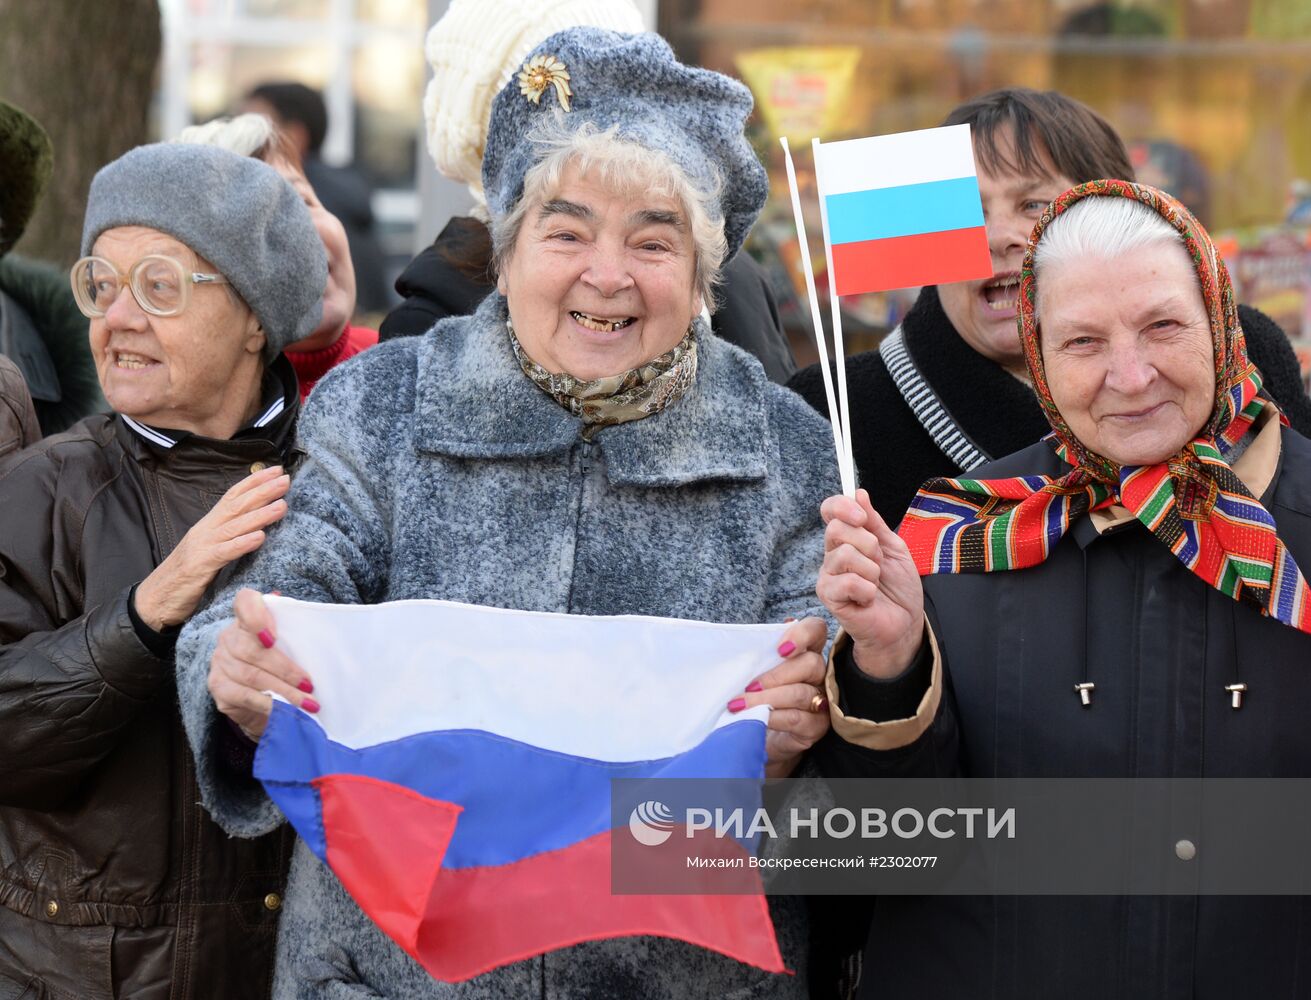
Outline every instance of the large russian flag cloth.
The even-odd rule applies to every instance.
[[[611,840],[632,835],[612,822],[612,778],[764,778],[766,708],[730,715],[725,706],[749,681],[775,664],[783,626],[743,626],[636,617],[605,618],[511,611],[438,601],[409,601],[363,606],[324,605],[269,596],[280,648],[311,673],[322,709],[312,716],[278,699],[256,755],[255,774],[313,852],[331,868],[368,916],[437,979],[460,982],[505,964],[584,941],[639,934],[681,939],[774,972],[786,971],[762,894],[618,895],[611,893]]]
[[[992,270],[969,129],[965,124],[821,144],[816,147],[817,184],[826,214],[837,295],[845,295],[990,277]]]

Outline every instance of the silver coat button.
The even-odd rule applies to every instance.
[[[1187,861],[1191,861],[1196,855],[1196,846],[1191,840],[1183,839],[1177,842],[1175,846],[1175,851],[1176,855],[1180,860]]]

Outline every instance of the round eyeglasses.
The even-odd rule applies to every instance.
[[[176,259],[163,255],[148,255],[137,261],[126,275],[126,281],[141,309],[153,315],[163,317],[175,316],[186,310],[193,284],[229,284],[221,274],[190,272]],[[125,278],[110,261],[96,256],[88,256],[77,261],[69,272],[72,288],[79,310],[89,318],[101,318],[117,299],[125,283]]]

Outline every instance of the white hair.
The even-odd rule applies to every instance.
[[[1183,235],[1156,212],[1137,201],[1121,197],[1085,197],[1049,223],[1039,240],[1034,257],[1035,277],[1040,279],[1043,270],[1051,265],[1091,258],[1110,260],[1148,245],[1173,242],[1183,247]]]
[[[544,155],[525,175],[523,193],[509,214],[492,220],[493,264],[499,274],[511,254],[530,209],[549,200],[558,192],[564,172],[572,165],[610,191],[626,194],[657,194],[679,203],[687,220],[695,249],[694,283],[707,309],[714,310],[713,288],[718,283],[727,248],[720,197],[722,183],[717,176],[707,191],[701,188],[665,153],[617,136],[615,127],[602,131],[590,122],[571,130],[556,118],[547,117],[528,139]]]
[[[1122,197],[1094,197],[1083,198],[1051,221],[1042,233],[1034,253],[1034,275],[1039,287],[1034,314],[1041,315],[1042,284],[1041,279],[1043,272],[1053,266],[1090,259],[1111,260],[1144,247],[1156,245],[1173,245],[1186,252],[1182,234],[1156,212],[1140,202]]]
[[[174,141],[181,143],[215,146],[238,154],[263,160],[279,155],[277,127],[266,115],[254,113],[246,113],[231,118],[221,117],[202,124],[194,125],[184,128]]]

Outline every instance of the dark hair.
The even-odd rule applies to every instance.
[[[301,83],[295,82],[267,82],[254,87],[246,98],[266,101],[283,121],[300,123],[307,129],[309,153],[318,153],[325,139],[328,125],[326,106],[319,92]]]
[[[956,107],[941,124],[945,125],[970,124],[976,154],[989,173],[1014,172],[1044,176],[1049,172],[1044,161],[1048,156],[1058,172],[1076,183],[1100,179],[1135,180],[1134,171],[1122,139],[1105,119],[1087,106],[1056,91],[1039,91],[1026,88],[1006,88],[992,91]],[[1013,140],[1015,163],[1002,151],[997,140],[1009,128]]]
[[[453,217],[440,235],[435,245],[437,255],[466,278],[480,285],[495,286],[496,280],[493,265],[493,243],[489,228],[479,220],[471,217]]]

